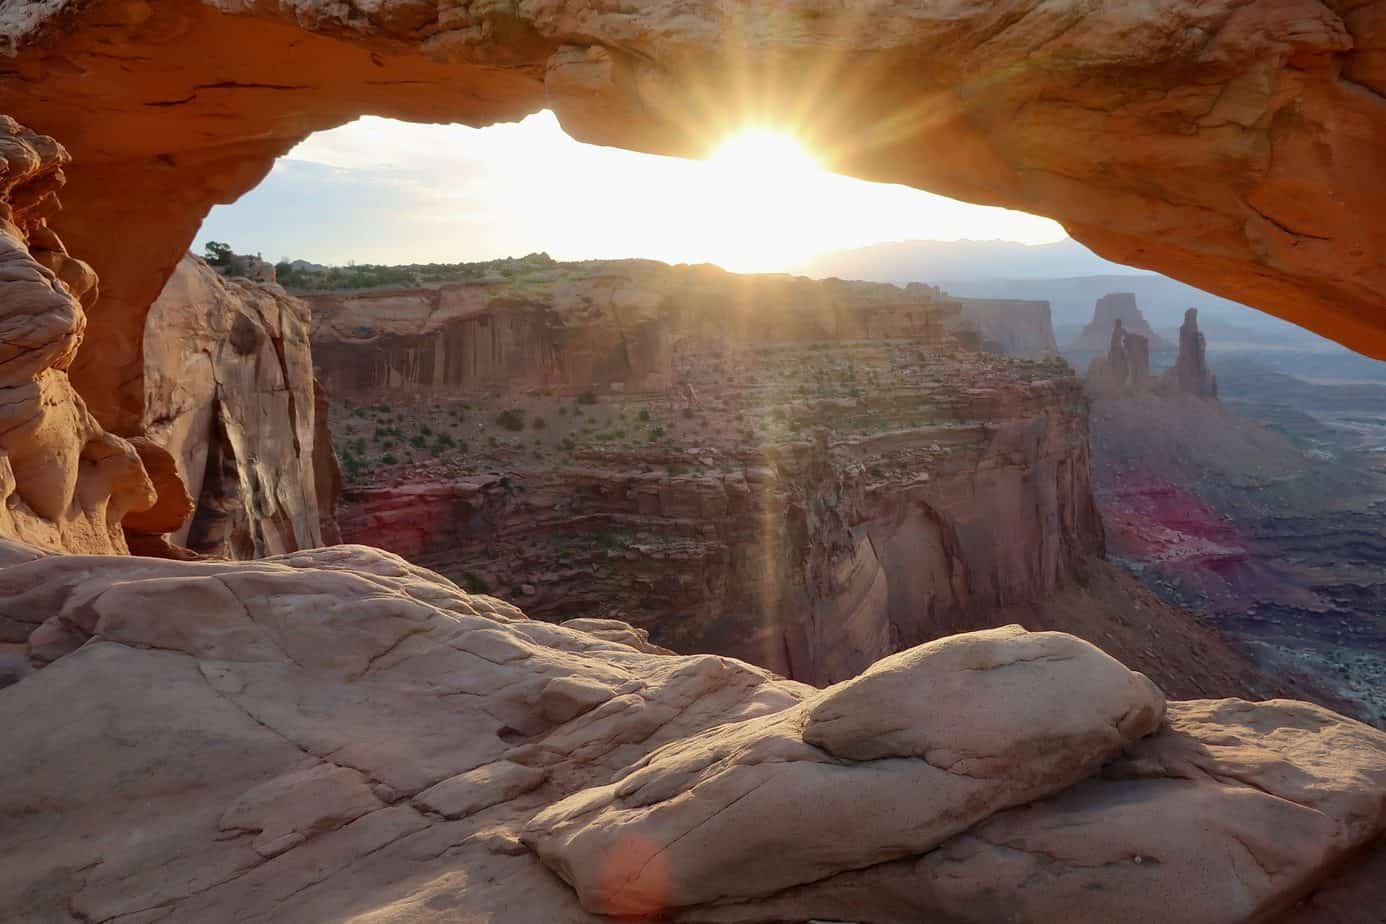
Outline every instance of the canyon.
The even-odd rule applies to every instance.
[[[7,5],[0,20],[0,66],[7,114],[67,143],[77,160],[68,208],[56,230],[103,278],[103,311],[90,321],[105,350],[77,357],[72,380],[105,430],[132,436],[141,419],[144,314],[180,260],[206,209],[252,189],[278,158],[310,134],[365,115],[489,125],[549,107],[576,139],[660,153],[700,156],[737,127],[777,114],[837,171],[1051,216],[1105,258],[1156,270],[1279,315],[1374,356],[1386,356],[1381,231],[1372,216],[1386,214],[1386,185],[1375,168],[1386,137],[1384,31],[1374,2],[1298,0],[1270,3],[1170,1],[1082,8],[1021,0],[984,4],[950,0],[923,10],[904,2],[876,4],[868,13],[804,1],[773,10],[701,0],[633,10],[595,9],[584,3],[478,4],[385,0],[362,8],[319,0],[231,3],[196,0],[45,0]]]
[[[495,592],[542,619],[614,618],[636,625],[664,648],[737,657],[816,685],[848,679],[885,655],[943,636],[1015,621],[1077,633],[1107,647],[1179,694],[1299,695],[1347,707],[1292,671],[1270,681],[1210,631],[1140,590],[1103,560],[1104,539],[1089,480],[1088,401],[1082,384],[1061,360],[1026,361],[985,350],[975,307],[993,335],[1040,347],[1053,341],[1044,303],[1021,303],[1012,325],[1001,324],[995,303],[958,301],[935,289],[770,276],[736,276],[717,269],[628,261],[565,264],[536,255],[454,270],[472,280],[417,288],[301,294],[312,307],[314,356],[333,395],[332,432],[348,477],[340,518],[343,539],[383,547],[477,592]]]
[[[931,289],[729,274],[712,267],[671,267],[647,262],[555,264],[509,261],[493,279],[423,291],[313,295],[313,349],[324,380],[340,399],[332,434],[353,467],[370,473],[351,487],[340,517],[345,540],[371,542],[478,589],[500,589],[538,618],[590,615],[621,618],[645,629],[665,648],[733,655],[813,683],[847,679],[884,655],[951,631],[1009,605],[1035,603],[1074,581],[1075,568],[1103,549],[1087,476],[1086,404],[1080,383],[1057,366],[962,350],[959,340],[979,341],[960,304]]]
[[[1189,309],[1180,332],[1180,348],[1160,375],[1152,373],[1144,336],[1126,332],[1117,318],[1109,353],[1091,362],[1086,382],[1092,397],[1092,479],[1113,559],[1169,604],[1200,613],[1267,672],[1306,671],[1318,685],[1352,701],[1352,713],[1380,725],[1386,716],[1381,693],[1386,644],[1378,603],[1382,588],[1378,579],[1386,489],[1380,457],[1380,406],[1386,391],[1377,385],[1324,386],[1267,371],[1255,362],[1232,362],[1235,400],[1225,404],[1208,358],[1208,341],[1198,328],[1196,309]]]
[[[1078,6],[1021,1],[871,6],[522,3],[42,0],[0,5],[0,110],[0,189],[0,496],[0,913],[25,921],[175,922],[313,920],[856,922],[1372,924],[1386,895],[1386,738],[1291,669],[1264,678],[1208,624],[1162,602],[1105,562],[1090,476],[1085,387],[1062,362],[987,353],[1002,340],[940,291],[733,277],[698,267],[547,265],[539,258],[470,285],[327,297],[312,310],[271,283],[225,279],[184,252],[208,206],[248,191],[297,140],[364,113],[488,124],[550,106],[575,137],[658,152],[694,154],[753,114],[811,112],[798,128],[843,171],[1053,215],[1103,255],[1175,274],[1383,356],[1382,4],[1307,0]],[[355,496],[340,514],[349,535],[397,540],[459,572],[455,581],[388,552],[333,540],[334,437]],[[1216,410],[1203,342],[1190,319],[1173,399]],[[721,653],[677,654],[660,643],[737,649],[822,688]],[[1012,345],[1047,355],[1032,308]],[[594,584],[602,604],[570,613],[560,600]],[[744,624],[721,638],[707,615],[723,608]],[[687,619],[648,618],[671,598]],[[489,528],[493,549],[456,542]]]

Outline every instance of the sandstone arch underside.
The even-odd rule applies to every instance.
[[[248,191],[297,140],[364,114],[483,125],[552,107],[569,133],[582,140],[656,152],[698,155],[727,131],[747,121],[778,123],[796,131],[839,171],[1052,216],[1077,238],[1109,258],[1159,271],[1258,307],[1380,358],[1386,351],[1386,3],[1375,0],[1141,0],[873,2],[660,0],[635,5],[559,0],[2,0],[0,15],[0,110],[63,142],[74,156],[59,233],[96,268],[104,290],[72,378],[103,425],[119,434],[137,431],[142,397],[140,346],[145,314],[210,208]]]

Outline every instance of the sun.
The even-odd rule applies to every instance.
[[[792,135],[774,130],[752,128],[726,138],[713,151],[703,166],[705,189],[704,206],[712,206],[700,228],[692,229],[707,246],[708,257],[725,268],[740,272],[767,272],[790,264],[811,252],[811,240],[826,218],[817,206],[823,182],[829,175],[810,152]]]
[[[748,129],[725,140],[711,155],[710,162],[730,175],[758,176],[792,174],[808,174],[821,172],[822,168],[813,156],[791,135],[768,129]]]

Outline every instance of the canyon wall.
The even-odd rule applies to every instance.
[[[0,534],[45,548],[94,553],[126,552],[122,521],[128,515],[148,511],[160,497],[132,443],[104,431],[69,381],[68,372],[84,336],[87,309],[97,299],[98,281],[88,265],[71,255],[47,223],[60,209],[57,192],[65,182],[66,151],[52,139],[34,133],[0,115],[0,262],[5,270],[0,279],[0,396]]]
[[[202,259],[186,256],[150,310],[144,341],[144,356],[147,364],[144,433],[174,456],[179,476],[195,503],[191,515],[172,531],[171,544],[206,554],[243,560],[323,545],[322,521],[336,498],[319,496],[318,466],[326,467],[321,486],[330,492],[334,458],[317,415],[326,411],[315,385],[308,333],[308,306],[273,286],[219,276]]]
[[[932,289],[777,277],[739,277],[711,268],[628,262],[555,265],[507,281],[420,291],[314,296],[314,351],[326,382],[356,408],[339,410],[339,437],[364,471],[341,514],[344,539],[379,545],[475,587],[494,589],[548,620],[595,615],[632,621],[672,650],[728,653],[814,683],[845,679],[891,651],[973,625],[986,613],[1045,599],[1073,580],[1077,567],[1102,552],[1102,534],[1088,481],[1086,397],[1065,367],[961,350],[955,332],[972,333],[957,302]],[[484,370],[460,360],[480,354],[496,359]],[[513,330],[545,332],[530,341]],[[440,449],[419,449],[447,435]]]
[[[981,336],[989,345],[1010,355],[1028,359],[1045,359],[1060,354],[1053,330],[1050,304],[1046,301],[1003,299],[959,298],[964,319],[976,328]]]
[[[0,534],[46,549],[79,553],[251,557],[321,544],[320,508],[314,483],[315,407],[306,306],[274,288],[224,280],[195,258],[187,257],[150,311],[142,356],[149,365],[143,422],[126,439],[105,431],[68,380],[68,370],[87,336],[86,311],[96,304],[99,280],[89,266],[71,255],[47,223],[57,213],[69,155],[58,143],[0,117],[0,219],[7,273],[0,299],[7,322],[0,386],[10,397],[3,402],[7,421],[0,435]]]
[[[218,0],[44,0],[0,9],[0,71],[6,112],[68,143],[77,157],[74,204],[58,229],[103,277],[106,299],[91,328],[102,349],[77,355],[72,380],[106,430],[129,436],[142,422],[144,317],[212,204],[236,200],[306,135],[369,114],[424,121],[490,124],[551,107],[569,133],[583,141],[698,157],[743,125],[768,123],[795,132],[836,171],[1055,217],[1078,239],[1109,259],[1155,270],[1291,320],[1371,355],[1386,356],[1385,259],[1386,182],[1378,168],[1386,146],[1386,37],[1379,0],[1281,0],[1271,3],[1171,0],[1083,7],[1030,0],[875,4],[867,15],[854,5],[727,5],[709,0],[610,9],[581,2],[460,5],[439,0],[388,0],[362,5],[313,0],[246,3]]]
[[[811,280],[802,277],[733,275],[713,266],[673,266],[642,260],[534,264],[513,260],[511,275],[430,288],[350,293],[302,293],[313,309],[313,348],[327,385],[334,393],[365,398],[373,394],[466,395],[497,389],[544,388],[569,392],[663,392],[688,376],[681,358],[714,343],[722,350],[743,352],[751,345],[900,337],[937,345],[952,342],[964,331],[961,304],[931,287]]]

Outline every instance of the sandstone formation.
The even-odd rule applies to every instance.
[[[127,515],[149,510],[159,498],[133,445],[104,431],[70,383],[67,374],[85,334],[85,311],[97,298],[97,278],[88,266],[70,255],[46,222],[57,213],[68,155],[53,139],[38,135],[0,115],[0,263],[5,267],[0,279],[0,471],[0,534],[45,547],[87,552],[126,552],[121,523]]]
[[[1217,398],[1217,378],[1209,371],[1206,360],[1206,337],[1198,330],[1197,309],[1191,308],[1186,311],[1184,320],[1180,328],[1179,352],[1175,365],[1162,376],[1162,387],[1167,390],[1204,398]]]
[[[903,337],[933,347],[951,346],[970,329],[963,320],[961,304],[932,287],[812,280],[802,277],[733,275],[713,266],[675,266],[644,260],[556,263],[543,257],[503,261],[505,272],[467,282],[415,289],[337,293],[301,293],[312,307],[314,356],[329,390],[343,397],[473,395],[496,389],[514,391],[532,387],[577,394],[585,391],[630,393],[667,391],[686,376],[686,357],[710,349],[747,356],[753,346]]]
[[[1028,359],[1045,359],[1057,356],[1059,352],[1053,329],[1050,305],[1047,301],[1032,301],[1013,299],[994,299],[960,298],[963,320],[976,327],[987,347],[1010,355]]]
[[[366,114],[485,125],[550,106],[568,131],[583,141],[697,156],[747,122],[769,122],[797,132],[837,171],[1056,217],[1080,240],[1108,258],[1153,269],[1280,315],[1372,355],[1386,356],[1383,240],[1386,188],[1377,169],[1386,143],[1386,41],[1377,0],[1214,0],[1080,6],[1029,1],[832,5],[804,0],[771,6],[694,0],[628,9],[571,2],[460,5],[429,0],[228,2],[224,0],[46,0],[8,4],[0,14],[5,111],[40,130],[66,139],[82,167],[73,177],[76,204],[59,228],[104,278],[107,300],[92,329],[103,349],[78,355],[73,380],[107,429],[131,435],[142,419],[144,317],[211,204],[235,200],[305,135]]]
[[[1151,374],[1149,352],[1149,339],[1145,336],[1127,332],[1121,319],[1116,318],[1106,357],[1095,357],[1089,365],[1086,379],[1089,387],[1094,393],[1106,395],[1149,391],[1156,382]]]
[[[597,924],[603,911],[657,911],[676,921],[1008,922],[1291,924],[1337,902],[1348,922],[1367,924],[1377,908],[1345,906],[1332,889],[1300,910],[1291,907],[1379,837],[1386,819],[1386,735],[1304,703],[1213,701],[1169,704],[1149,681],[1072,637],[1010,628],[951,639],[895,656],[851,681],[819,692],[727,658],[660,655],[616,623],[543,624],[382,552],[344,545],[245,564],[40,555],[7,545],[0,549],[0,629],[42,667],[0,693],[7,745],[0,757],[0,907],[17,920],[176,922],[382,920]]]
[[[565,264],[509,279],[419,292],[307,296],[314,306],[314,349],[323,377],[342,398],[335,434],[357,479],[340,517],[346,541],[375,543],[472,587],[498,589],[536,616],[611,615],[636,623],[669,649],[730,654],[809,682],[841,681],[900,648],[973,626],[1000,607],[1038,602],[1075,581],[1076,568],[1103,550],[1088,480],[1086,398],[1066,366],[960,351],[950,330],[962,330],[959,306],[933,289],[773,277],[739,277],[711,268],[632,262]]]
[[[1118,325],[1127,336],[1138,336],[1145,339],[1147,352],[1160,352],[1174,349],[1173,345],[1157,335],[1151,328],[1140,309],[1132,293],[1114,293],[1102,297],[1095,305],[1093,320],[1087,324],[1079,337],[1068,345],[1067,349],[1072,352],[1106,352],[1114,343],[1114,335]]]
[[[144,433],[174,456],[178,474],[195,503],[191,515],[176,524],[164,524],[173,544],[204,554],[246,559],[323,545],[323,521],[330,523],[335,496],[321,497],[318,490],[332,491],[335,460],[318,414],[327,412],[316,387],[308,336],[308,307],[276,287],[221,277],[199,258],[186,256],[150,310],[144,341],[145,374]]]

